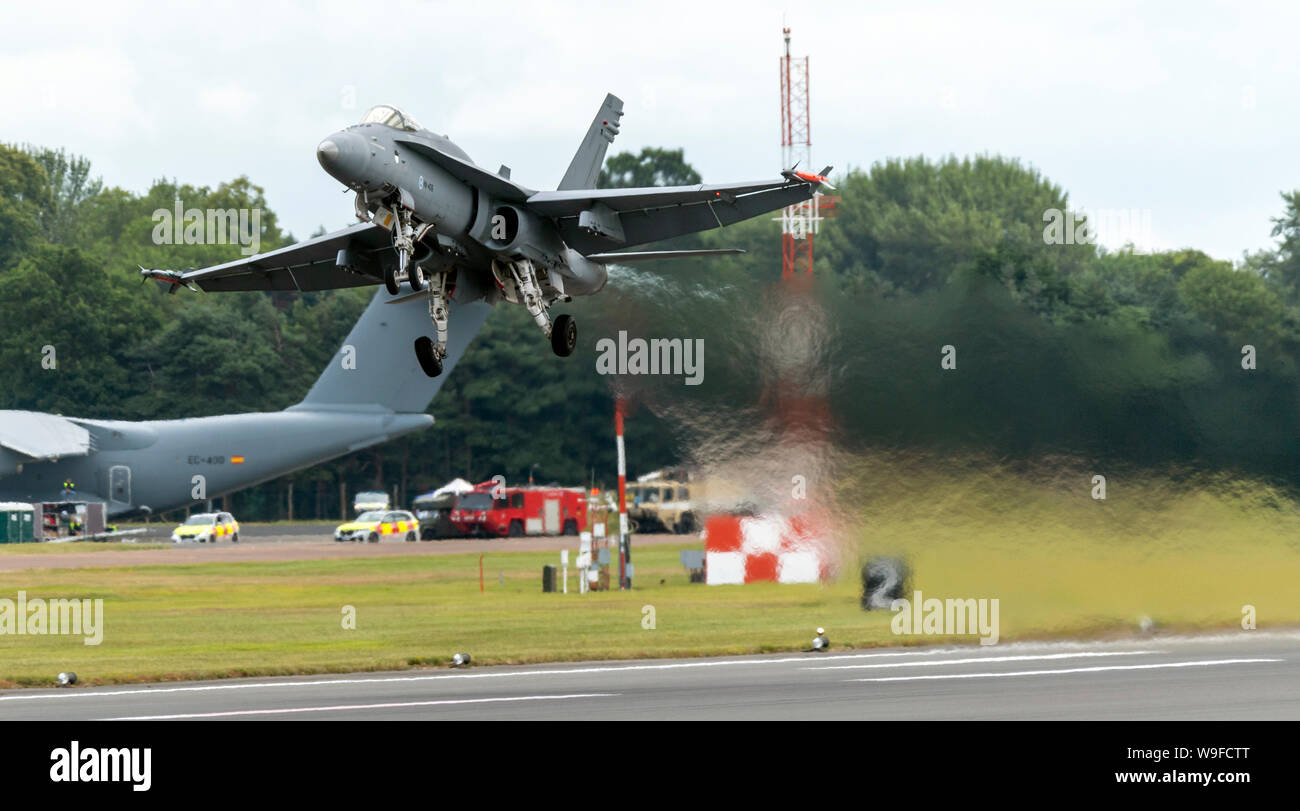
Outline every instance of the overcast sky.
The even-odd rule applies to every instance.
[[[401,106],[426,127],[449,135],[483,166],[511,165],[514,179],[533,188],[554,188],[606,91],[626,101],[617,150],[679,145],[708,182],[772,177],[780,168],[778,74],[783,16],[793,30],[793,51],[811,55],[813,166],[863,166],[896,156],[994,153],[1022,158],[1067,190],[1075,208],[1149,211],[1152,248],[1193,246],[1225,260],[1272,244],[1270,218],[1281,213],[1280,191],[1300,187],[1300,65],[1296,44],[1300,7],[1293,3],[1109,3],[777,3],[761,2],[389,2],[380,3],[94,4],[3,3],[0,37],[0,140],[66,147],[89,157],[105,182],[141,192],[160,176],[208,186],[244,174],[265,188],[268,203],[297,237],[352,222],[351,202],[315,162],[315,144],[380,102]]]

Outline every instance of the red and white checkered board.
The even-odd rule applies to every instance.
[[[813,519],[802,516],[791,517],[741,517],[724,515],[709,518],[704,528],[706,581],[710,585],[762,582],[797,583],[813,583],[829,578],[829,563],[826,552],[827,546],[825,534]]]

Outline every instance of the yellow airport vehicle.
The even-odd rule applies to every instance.
[[[239,539],[239,524],[229,512],[215,512],[211,513],[195,513],[173,531],[171,539],[174,543],[191,542],[215,542],[227,540],[237,543]]]
[[[344,523],[335,529],[334,539],[339,542],[349,541],[356,542],[362,541],[374,543],[384,539],[414,541],[418,539],[420,531],[419,522],[413,514],[406,511],[384,510],[373,510],[361,514],[356,520]]]

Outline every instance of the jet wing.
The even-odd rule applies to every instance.
[[[286,247],[219,265],[182,273],[177,279],[183,284],[196,284],[205,291],[290,290],[309,291],[380,284],[384,263],[395,260],[388,231],[371,223],[357,223],[349,227]],[[157,272],[141,271],[147,276]]]
[[[820,184],[789,172],[782,180],[727,184],[619,189],[593,189],[537,192],[527,199],[527,206],[539,214],[557,219],[566,242],[584,255],[602,252],[615,247],[629,247],[732,224],[812,198]],[[588,212],[597,222],[606,217],[606,226],[596,230],[581,224],[578,218]],[[616,216],[623,237],[613,236],[620,230],[607,227],[607,220]]]
[[[499,200],[507,202],[523,202],[533,196],[536,192],[460,158],[438,149],[425,141],[409,137],[397,137],[394,141],[429,159],[461,181],[485,192]]]

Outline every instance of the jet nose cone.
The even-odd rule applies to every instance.
[[[371,186],[367,178],[367,145],[364,139],[352,132],[340,131],[331,134],[317,146],[317,156],[321,167],[331,176],[354,189]]]
[[[338,145],[331,139],[326,139],[319,144],[317,151],[318,160],[324,169],[330,169],[338,160],[340,152]]]

